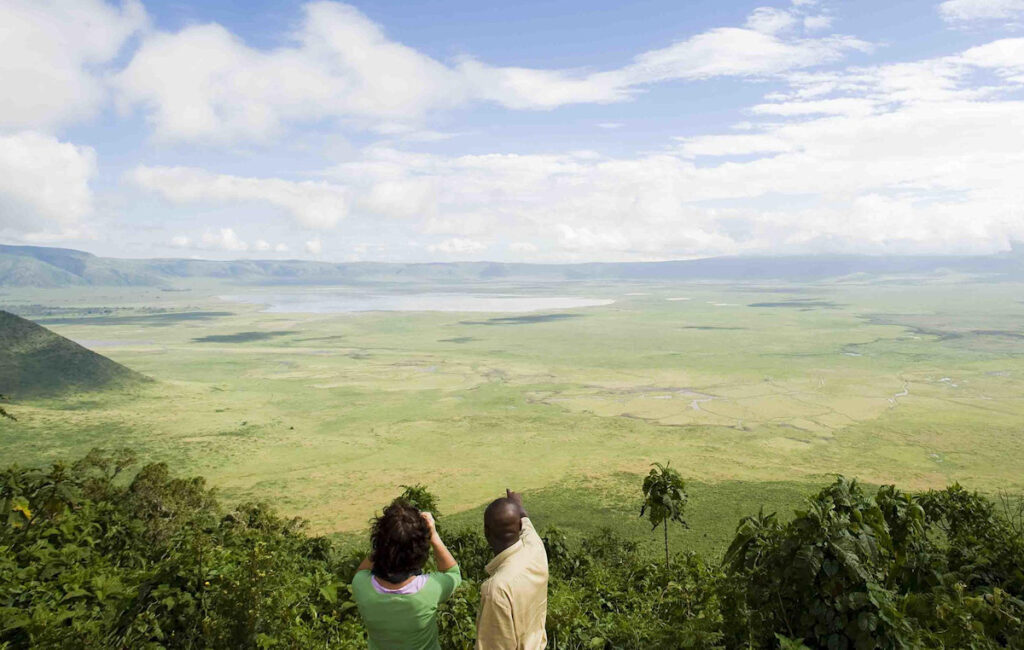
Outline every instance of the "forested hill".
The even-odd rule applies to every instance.
[[[53,396],[69,390],[89,390],[148,381],[146,377],[49,330],[44,327],[0,309],[0,394],[15,398]]]
[[[724,257],[662,262],[554,264],[520,264],[488,262],[419,263],[415,264],[366,262],[338,263],[291,260],[248,260],[220,261],[181,259],[124,259],[99,257],[86,252],[59,248],[0,245],[0,287],[61,287],[87,285],[116,286],[164,286],[186,278],[212,278],[251,284],[327,284],[380,281],[394,282],[515,280],[528,281],[606,280],[764,280],[811,281],[865,274],[869,276],[953,273],[990,276],[995,279],[1024,279],[1024,252],[1018,246],[1013,252],[984,256],[888,256],[830,255],[761,257]]]

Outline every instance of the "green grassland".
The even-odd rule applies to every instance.
[[[287,314],[216,298],[243,289],[197,281],[172,291],[150,288],[4,289],[0,305],[156,380],[126,389],[12,403],[18,422],[0,421],[0,458],[9,463],[73,457],[95,446],[127,445],[184,473],[205,475],[228,500],[260,499],[308,519],[317,532],[357,532],[401,484],[423,483],[436,493],[453,522],[474,522],[481,505],[508,486],[528,491],[537,517],[579,532],[609,524],[645,543],[658,543],[635,517],[640,478],[652,461],[668,461],[692,482],[690,530],[674,533],[679,543],[700,550],[721,550],[741,515],[766,509],[788,509],[834,473],[911,488],[939,487],[956,480],[976,489],[1024,491],[1024,285],[949,277],[879,281],[859,277],[836,282],[804,284],[648,283],[469,283],[439,290],[613,299],[611,305],[531,314],[420,312]],[[363,285],[331,289],[357,292],[438,291],[439,287]],[[272,293],[313,290],[307,287],[273,287]]]

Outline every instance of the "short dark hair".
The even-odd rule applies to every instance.
[[[428,557],[430,545],[430,530],[428,524],[420,515],[420,511],[407,501],[396,498],[373,523],[371,536],[373,575],[390,582],[400,582],[421,571]]]

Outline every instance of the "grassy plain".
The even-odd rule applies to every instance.
[[[529,314],[429,312],[265,313],[260,306],[222,301],[216,296],[243,292],[236,286],[196,283],[171,291],[148,288],[77,288],[73,290],[2,290],[0,308],[14,311],[156,380],[126,392],[109,391],[12,404],[19,422],[0,421],[0,455],[5,463],[74,457],[97,445],[136,447],[146,458],[167,461],[179,472],[204,474],[229,500],[260,499],[308,519],[317,532],[358,531],[401,484],[424,483],[437,493],[452,521],[475,521],[481,505],[508,486],[527,490],[537,519],[579,531],[608,524],[653,546],[659,543],[635,517],[640,477],[652,462],[669,460],[692,484],[691,530],[675,534],[679,544],[701,550],[721,551],[740,516],[765,507],[787,509],[835,473],[912,488],[939,487],[956,480],[976,489],[1024,492],[1024,285],[944,278],[781,285],[647,283],[477,284],[448,287],[449,291],[614,299],[612,305]],[[329,289],[353,292],[437,292],[439,287],[359,286]],[[322,291],[307,287],[274,287],[267,292]]]

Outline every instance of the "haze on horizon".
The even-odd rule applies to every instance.
[[[1024,0],[740,2],[543,3],[485,6],[464,0],[440,3],[216,1],[0,0],[0,243],[69,247],[107,256],[413,261],[481,260],[533,262],[662,260],[730,254],[831,253],[912,254],[995,253],[1024,236]]]

